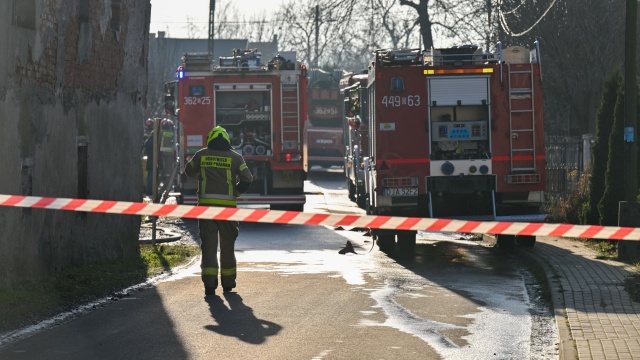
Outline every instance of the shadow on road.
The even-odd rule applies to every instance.
[[[217,333],[221,335],[230,336],[251,344],[261,344],[265,342],[267,337],[275,335],[282,329],[282,326],[269,321],[256,318],[251,308],[244,304],[241,296],[236,293],[230,292],[223,295],[228,303],[228,307],[222,299],[218,295],[206,297],[206,302],[208,303],[212,317],[217,323],[217,325],[205,325],[206,329]]]

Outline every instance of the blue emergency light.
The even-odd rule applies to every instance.
[[[180,80],[184,79],[185,74],[183,66],[180,66],[177,71],[176,74],[177,78]]]

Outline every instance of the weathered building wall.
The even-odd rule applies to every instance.
[[[147,79],[148,26],[150,18],[150,0],[8,0],[0,2],[0,83],[0,194],[138,201],[142,199],[141,143],[143,136],[142,122],[146,101]],[[0,207],[0,284],[9,284],[49,274],[70,265],[134,256],[138,250],[139,217]]]

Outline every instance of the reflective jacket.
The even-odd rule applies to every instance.
[[[237,190],[237,185],[241,182],[250,184],[253,179],[252,175],[241,155],[231,150],[222,150],[207,148],[203,148],[194,155],[185,166],[185,174],[191,177],[198,176],[198,204],[202,205],[232,207],[237,207],[236,197],[242,194]]]
[[[163,130],[162,135],[160,151],[163,152],[172,152],[174,151],[173,146],[173,131],[171,130]]]

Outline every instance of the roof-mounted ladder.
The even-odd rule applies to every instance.
[[[300,111],[299,86],[298,82],[291,84],[281,83],[281,99],[282,119],[281,138],[283,151],[288,149],[295,150],[292,147],[285,145],[295,141],[299,148],[301,143],[300,134]]]
[[[511,172],[536,172],[536,138],[535,127],[534,64],[507,64],[509,100],[510,151],[510,164]]]

